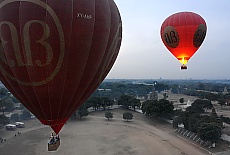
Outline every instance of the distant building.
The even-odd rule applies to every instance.
[[[214,107],[213,106],[212,111],[210,115],[211,116],[217,118],[218,118],[218,116]]]
[[[158,92],[156,91],[152,91],[154,92],[149,92],[151,93],[147,94],[147,99],[150,100],[158,100]]]
[[[21,104],[22,103],[14,103],[14,110],[20,110]]]
[[[9,113],[5,114],[5,116],[9,119],[11,119],[12,113]]]
[[[207,93],[218,94],[218,92],[213,91],[215,92],[211,91],[201,90],[197,90],[197,92],[203,92]]]
[[[192,103],[190,102],[192,101],[188,100],[186,105],[178,105],[178,108],[176,109],[181,109],[182,111],[186,111],[186,108],[190,107]]]
[[[223,93],[224,94],[228,94],[227,88],[225,86]]]
[[[146,101],[146,97],[144,96],[138,96],[137,94],[136,99],[139,99],[141,103],[145,101]]]
[[[97,89],[100,93],[102,91],[103,92],[107,92],[112,90],[110,89]]]

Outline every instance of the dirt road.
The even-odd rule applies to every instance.
[[[209,153],[176,136],[170,124],[157,122],[152,121],[142,114],[134,112],[134,119],[128,123],[122,119],[123,110],[119,109],[117,110],[113,110],[114,117],[110,122],[104,117],[105,111],[89,113],[91,114],[82,120],[71,121],[67,123],[61,132],[61,147],[54,153],[57,155],[128,155],[180,155],[203,155]],[[44,155],[49,154],[47,147],[48,138],[51,132],[50,127],[43,127],[35,122],[34,123],[30,130],[26,127],[20,136],[12,137],[4,143],[0,145],[0,155]]]

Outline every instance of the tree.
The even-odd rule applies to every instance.
[[[92,97],[88,100],[87,101],[85,105],[86,107],[85,108],[93,107],[95,111],[99,109],[102,104],[102,102],[103,102],[101,97],[97,97],[95,96],[93,97]]]
[[[113,105],[115,103],[107,97],[103,97],[101,98],[102,100],[102,104],[101,104],[105,111],[106,106],[107,107],[108,107],[109,110],[109,107]]]
[[[9,98],[8,98],[5,103],[5,111],[10,112],[14,110],[14,105],[13,101]]]
[[[155,90],[159,92],[166,90],[170,89],[168,88],[170,87],[166,84],[160,83],[156,83],[154,86]]]
[[[147,116],[152,116],[160,118],[172,119],[174,106],[173,107],[173,103],[168,101],[169,100],[162,99],[158,101],[156,100],[148,100],[144,102],[143,103],[141,109],[143,113]]]
[[[109,112],[107,112],[106,111],[105,116],[108,120],[111,118],[113,118],[113,113]]]
[[[221,98],[219,99],[218,100],[218,104],[222,105],[221,106],[221,109],[224,104],[225,106],[226,100],[222,98]]]
[[[222,122],[224,122],[228,124],[230,124],[230,118],[229,117],[225,117],[222,115],[220,115],[220,120],[221,118]]]
[[[123,95],[119,97],[121,98],[118,100],[118,105],[123,105],[126,109],[130,108],[128,107],[131,106],[131,102],[130,101],[132,98],[132,96],[127,95]]]
[[[212,111],[210,115],[211,117],[218,118],[218,116],[214,107],[213,106]]]
[[[196,99],[192,104],[192,106],[195,106],[200,107],[204,109],[212,109],[213,107],[213,106],[210,100],[204,99]]]
[[[167,93],[163,93],[163,99],[165,99],[165,101],[168,97]]]
[[[141,109],[144,115],[145,114],[147,116],[151,116],[153,112],[153,105],[155,102],[159,102],[156,100],[148,100],[144,102],[143,101],[141,108]]]
[[[8,90],[4,87],[2,88],[0,88],[0,98],[4,97],[6,94],[7,96]]]
[[[186,111],[190,113],[190,114],[195,113],[200,113],[198,114],[204,113],[204,109],[200,106],[195,106],[193,105],[188,107],[187,106]]]
[[[2,111],[4,115],[4,112],[8,111],[12,111],[14,107],[14,102],[13,104],[12,100],[9,95],[6,95],[0,99],[0,105],[1,113]]]
[[[30,119],[31,118],[31,114],[28,110],[24,109],[22,112],[22,119]]]
[[[127,122],[132,119],[133,119],[133,114],[129,112],[125,112],[124,114],[123,112],[123,120],[124,118]]]
[[[198,134],[202,140],[207,141],[211,141],[209,142],[214,143],[216,142],[220,139],[221,135],[221,127],[217,124],[215,122],[212,122],[208,123],[202,123],[199,128],[198,130]]]
[[[158,113],[159,117],[169,119],[171,119],[173,115],[173,110],[174,108],[173,103],[168,101],[169,100],[162,99],[160,101],[159,99],[157,106],[158,104],[159,114]]]
[[[184,98],[181,98],[179,99],[180,103],[184,103]]]
[[[77,119],[77,115],[76,111],[71,115],[70,119],[72,120],[76,120]]]
[[[136,107],[140,107],[141,104],[139,99],[137,99],[133,97],[134,98],[132,98],[129,100],[130,104],[134,110],[135,112]]]
[[[11,115],[11,119],[17,122],[18,121],[20,120],[20,117],[18,113],[15,113]]]
[[[77,112],[79,115],[80,119],[85,116],[88,116],[89,112],[88,113],[88,109],[87,109],[85,104],[82,104],[79,108]]]
[[[9,119],[4,115],[0,115],[0,128],[9,123]]]
[[[134,84],[128,81],[111,82],[107,82],[105,81],[100,85],[98,90],[94,92],[93,96],[107,97],[111,99],[115,99],[113,98],[119,99],[120,97],[121,96],[125,94],[133,96],[139,95],[143,96],[143,95],[147,94],[152,91],[152,85],[136,84]],[[108,88],[109,90],[109,91],[107,90]]]
[[[198,128],[197,127],[196,123],[201,119],[199,114],[198,113],[194,113],[190,115],[189,116],[187,121],[188,123],[188,130],[193,131],[191,132],[197,133]]]
[[[189,124],[188,120],[191,114],[191,113],[187,111],[183,111],[177,116],[179,117],[176,117],[175,121],[177,121],[173,124],[176,124],[173,126],[177,126],[179,124],[183,124],[185,129],[189,129]]]
[[[4,116],[5,109],[4,111],[5,107],[5,105],[4,107],[5,103],[4,100],[0,99],[0,109]]]

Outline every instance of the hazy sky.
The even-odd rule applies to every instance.
[[[123,32],[122,43],[119,55],[114,65],[107,78],[117,78],[121,79],[126,78],[139,79],[144,78],[153,79],[157,79],[161,78],[166,79],[230,79],[230,0],[172,0],[156,0],[114,0],[118,7],[122,18]],[[172,14],[184,11],[189,11],[194,12],[200,15],[205,19],[207,26],[207,32],[206,37],[202,45],[189,61],[187,65],[189,69],[185,70],[180,70],[180,64],[174,56],[167,50],[162,41],[160,35],[160,31],[161,25],[166,18]]]

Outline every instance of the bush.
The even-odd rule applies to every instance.
[[[111,118],[113,118],[113,113],[109,112],[107,112],[106,111],[105,116],[108,120]]]
[[[125,119],[127,121],[131,120],[132,118],[133,120],[133,114],[129,112],[125,112],[124,114],[123,112],[123,119]]]
[[[22,115],[22,119],[30,119],[31,117],[31,113],[27,110],[23,110]]]
[[[4,115],[0,115],[0,128],[5,125],[9,123],[9,119]]]
[[[16,122],[20,120],[20,117],[18,113],[15,113],[11,115],[11,119],[15,121]]]

